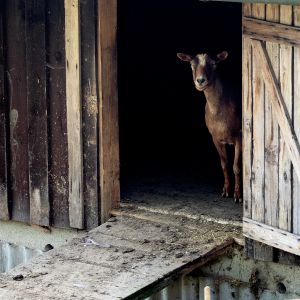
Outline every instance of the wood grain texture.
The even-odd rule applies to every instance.
[[[65,26],[64,1],[58,0],[52,0],[47,2],[47,37],[48,41],[47,48],[47,84],[48,88],[49,130],[49,168],[50,172],[49,177],[49,190],[51,205],[51,225],[58,227],[70,228],[69,219],[69,206],[68,202],[69,194],[68,169],[68,145],[67,124],[66,101],[66,72],[65,49]]]
[[[292,196],[292,167],[287,148],[288,147],[283,136],[285,134],[280,127],[279,136],[279,220],[278,224],[279,228],[286,230],[291,231],[292,227],[292,204],[291,200]],[[292,79],[292,58],[293,50],[291,46],[285,45],[280,45],[280,67],[279,80],[281,92],[286,109],[285,113],[290,120],[292,117]],[[292,6],[288,5],[280,5],[280,22],[283,24],[292,25]]]
[[[65,0],[65,19],[66,75],[66,94],[68,145],[69,180],[69,218],[71,227],[82,229],[84,225],[83,183],[82,174],[82,138],[81,109],[80,66],[80,35],[79,12],[79,5],[78,0]]]
[[[269,41],[270,42],[274,42],[291,46],[300,46],[300,29],[292,26],[277,23],[272,20],[264,21],[255,19],[250,17],[243,18],[243,34],[251,37],[252,38]],[[269,14],[271,13],[270,8],[268,8]],[[270,6],[277,6],[275,5],[267,5]]]
[[[293,63],[294,73],[294,82],[293,86],[294,102],[293,101],[294,106],[293,113],[294,113],[293,118],[295,133],[299,142],[300,138],[300,80],[300,49],[295,47],[294,50],[294,59]],[[300,180],[296,174],[294,169],[293,172],[293,232],[300,235]],[[300,6],[294,6],[293,10],[294,20],[294,25],[300,28]]]
[[[263,243],[283,250],[300,256],[300,245],[299,236],[291,233],[287,231],[272,227],[260,222],[255,221],[248,218],[243,218],[243,234],[249,238],[257,240]]]
[[[252,154],[252,130],[253,126],[252,103],[252,47],[250,42],[248,38],[244,36],[243,41],[243,70],[242,75],[243,73],[243,194],[244,216],[251,217],[252,215],[252,184],[251,180]]]
[[[277,226],[278,222],[278,159],[279,161],[278,152],[278,125],[272,109],[270,96],[268,91],[265,96],[265,223],[268,225]],[[279,78],[279,44],[271,42],[266,42],[266,48],[273,66],[274,72],[276,77]],[[279,5],[268,4],[266,7],[266,20],[274,22],[279,22]]]
[[[8,160],[7,153],[8,155],[7,140],[7,122],[8,100],[5,91],[5,53],[4,28],[5,24],[4,23],[5,13],[3,0],[0,4],[0,160],[1,164],[0,171],[0,220],[9,220],[8,195],[8,177],[7,170]]]
[[[46,73],[46,0],[26,0],[26,52],[27,74],[27,92],[28,114],[29,170],[30,217],[30,224],[49,226],[49,213],[50,207],[49,203],[48,182],[48,140],[47,117]]]
[[[100,202],[98,182],[98,102],[97,89],[96,66],[96,23],[95,6],[96,4],[94,0],[86,1],[80,0],[81,34],[81,73],[82,95],[82,117],[83,121],[82,125],[83,145],[83,194],[85,206],[85,228],[90,229],[97,227],[100,222]]]
[[[294,168],[298,178],[300,178],[300,149],[299,142],[296,137],[292,122],[288,112],[276,77],[269,58],[267,52],[263,43],[258,41],[252,41],[257,55],[259,57],[259,61],[264,79],[264,80],[269,92],[273,96],[269,98],[272,99],[272,106],[283,137],[285,141],[290,159],[292,160]]]
[[[11,1],[6,1],[6,28],[9,28],[10,33],[7,37],[6,49],[8,93],[10,106],[9,108],[10,128],[10,164],[11,184],[12,210],[12,219],[16,221],[29,222],[29,177],[28,142],[28,127],[27,92],[26,50],[25,41],[25,6],[23,0],[13,0]]]
[[[251,16],[252,10],[251,3],[244,3],[242,4],[243,6],[243,17],[250,16]]]
[[[254,117],[253,124],[253,143],[252,141],[253,148],[252,171],[252,219],[258,221],[263,222],[264,220],[265,209],[264,204],[264,178],[265,174],[264,169],[264,140],[265,118],[264,114],[265,98],[265,89],[263,80],[261,76],[261,68],[256,56],[253,53],[253,72],[252,76],[253,86],[253,113]],[[264,9],[264,5],[260,4],[252,4],[252,16],[258,18],[265,18]]]
[[[111,209],[119,207],[120,203],[120,187],[119,176],[120,172],[119,159],[119,140],[118,117],[118,101],[117,78],[117,0],[98,0],[98,71],[99,77],[98,86],[100,101],[99,112],[100,132],[99,136],[100,144],[100,169],[101,203],[101,222],[105,222],[109,218]]]

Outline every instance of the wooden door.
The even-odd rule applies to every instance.
[[[299,144],[300,130],[300,6],[261,4],[244,4],[243,9],[243,149],[244,207],[243,231],[245,236],[251,239],[294,254],[300,255],[300,150]]]

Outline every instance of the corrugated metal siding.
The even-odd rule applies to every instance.
[[[18,265],[23,264],[28,262],[34,257],[42,253],[42,251],[40,250],[31,249],[24,246],[18,246],[10,243],[4,242],[0,242],[0,273],[6,272]]]
[[[188,276],[186,277],[182,277],[159,292],[150,297],[146,298],[146,300],[204,300],[204,288],[208,285],[211,289],[211,300],[254,300],[258,299],[251,291],[249,283],[237,282],[229,282],[224,280],[220,280],[220,278],[202,277],[196,277]],[[283,295],[275,291],[265,290],[259,294],[259,300],[275,300],[292,299],[287,297],[290,295]]]
[[[249,0],[251,1],[245,0],[208,0],[209,1],[227,2],[244,3],[259,3],[272,4],[276,4],[293,5],[299,5],[300,3],[300,1],[298,0],[267,0],[263,1],[257,0]],[[207,1],[207,0],[199,0],[200,1],[208,2]]]

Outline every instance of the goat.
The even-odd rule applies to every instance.
[[[226,144],[234,145],[234,157],[233,170],[235,178],[234,197],[235,202],[242,202],[241,179],[240,168],[242,157],[242,125],[240,103],[238,98],[234,93],[221,79],[217,71],[217,66],[219,62],[225,60],[228,56],[228,51],[223,51],[214,58],[207,54],[199,54],[195,56],[179,53],[177,55],[180,60],[191,63],[194,85],[198,91],[203,91],[206,99],[205,114],[205,119],[206,125],[212,137],[215,146],[219,154],[224,175],[224,183],[222,197],[229,197],[230,191],[230,181],[228,169],[228,159],[226,149]]]

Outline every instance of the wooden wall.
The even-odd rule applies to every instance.
[[[0,219],[18,221],[45,226],[84,228],[90,229],[99,225],[101,213],[100,202],[100,185],[101,177],[99,173],[100,149],[99,136],[107,134],[108,126],[99,126],[104,123],[99,118],[99,109],[108,101],[116,101],[117,98],[104,99],[97,94],[100,86],[103,92],[107,90],[98,81],[98,56],[97,47],[102,47],[102,42],[97,46],[98,27],[97,0],[7,0],[0,3],[0,159],[1,163],[0,174]],[[118,176],[114,184],[117,188],[114,197],[118,204]],[[115,162],[114,166],[118,168],[118,151],[114,156]],[[117,106],[111,112],[117,117]],[[115,142],[113,149],[118,149],[118,143]],[[104,190],[106,182],[110,183],[108,178],[103,185]],[[116,127],[114,138],[118,135]],[[108,152],[107,160],[112,156]],[[104,215],[109,217],[109,210]],[[106,1],[99,0],[101,5]],[[107,67],[105,62],[101,67]]]
[[[287,5],[255,4],[243,4],[243,28],[244,32],[243,47],[243,110],[244,118],[243,122],[244,146],[243,154],[244,168],[244,233],[248,237],[273,247],[278,248],[299,255],[300,213],[300,168],[299,150],[300,126],[300,78],[299,74],[300,62],[300,7]],[[265,248],[262,252],[272,260],[274,248]]]

